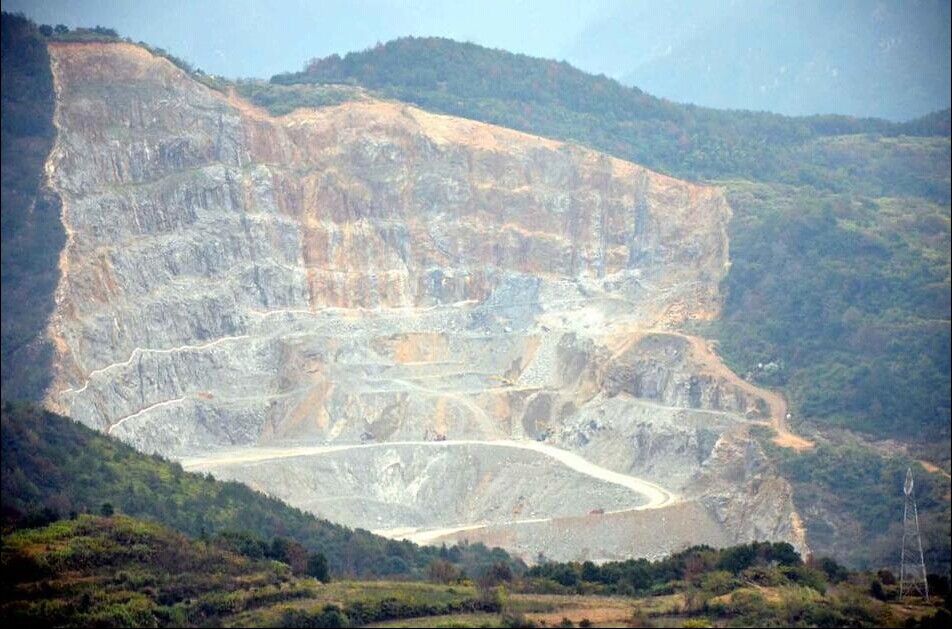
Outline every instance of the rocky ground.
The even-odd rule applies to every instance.
[[[390,445],[243,461],[215,469],[326,517],[403,536],[444,529],[487,538],[526,555],[544,552],[557,558],[655,556],[684,544],[786,539],[806,548],[786,483],[774,474],[747,430],[782,414],[777,402],[731,374],[702,341],[673,332],[685,321],[716,317],[728,262],[727,205],[718,189],[683,182],[589,150],[475,122],[426,112],[398,103],[368,100],[274,117],[198,83],[165,60],[126,44],[53,44],[51,52],[57,97],[57,140],[47,167],[50,185],[61,197],[68,242],[60,257],[61,278],[49,333],[57,348],[57,373],[47,404],[146,450],[189,459],[253,447],[290,452],[299,447]],[[626,511],[652,502],[650,496],[531,449],[475,444],[435,449],[444,440],[540,442],[596,467],[679,495],[677,506]]]

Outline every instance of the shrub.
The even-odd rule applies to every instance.
[[[703,575],[700,580],[700,585],[702,589],[716,596],[725,594],[736,588],[739,584],[729,571],[713,571]]]

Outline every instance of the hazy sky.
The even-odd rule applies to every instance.
[[[582,30],[611,4],[605,0],[570,1],[564,0],[374,0],[161,0],[2,0],[4,11],[21,11],[38,23],[63,23],[71,27],[101,25],[116,28],[121,35],[162,47],[209,72],[229,76],[254,76],[267,78],[280,71],[299,70],[307,59],[362,49],[405,35],[439,35],[538,56],[561,58]]]

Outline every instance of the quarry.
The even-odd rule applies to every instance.
[[[719,546],[754,540],[788,541],[803,553],[809,550],[789,485],[770,465],[750,429],[773,425],[783,446],[810,447],[784,430],[784,400],[730,373],[709,343],[685,331],[688,323],[716,319],[721,305],[720,283],[729,268],[728,205],[719,189],[681,181],[588,149],[389,101],[368,99],[273,117],[229,93],[212,90],[162,58],[129,43],[51,43],[58,135],[47,165],[48,185],[60,198],[67,237],[49,335],[58,353],[46,405],[133,445],[181,461],[185,468],[243,482],[322,518],[429,545],[476,540],[533,560],[656,558],[697,543]]]

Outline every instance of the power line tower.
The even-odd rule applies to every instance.
[[[914,494],[914,483],[911,468],[908,468],[903,488],[904,494],[904,504],[899,595],[900,599],[915,592],[928,601],[928,585],[921,540],[916,502]]]

